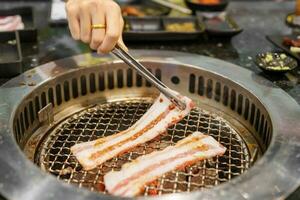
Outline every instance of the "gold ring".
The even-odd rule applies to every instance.
[[[92,27],[92,29],[102,29],[106,28],[106,25],[102,24],[93,24]]]

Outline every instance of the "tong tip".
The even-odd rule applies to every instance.
[[[179,109],[184,110],[186,109],[186,104],[181,101],[180,101],[176,99],[172,98],[172,101]]]

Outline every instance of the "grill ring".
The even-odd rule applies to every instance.
[[[218,199],[223,198],[238,199],[283,198],[299,186],[299,159],[297,155],[300,146],[298,117],[300,112],[299,105],[280,89],[275,87],[269,82],[249,71],[219,60],[196,55],[164,51],[134,51],[134,55],[142,59],[147,64],[161,68],[162,79],[166,74],[179,73],[182,87],[189,90],[182,93],[200,95],[202,104],[213,102],[216,114],[219,110],[228,112],[230,116],[235,116],[237,122],[248,126],[250,132],[257,132],[256,139],[263,138],[259,145],[265,154],[247,172],[229,182],[210,189],[199,192],[163,196],[159,198],[170,197],[196,199],[200,198],[209,199]],[[0,156],[0,194],[9,199],[99,199],[115,199],[110,196],[102,195],[67,185],[42,172],[26,159],[20,149],[28,145],[37,145],[34,143],[28,144],[28,133],[37,132],[44,128],[43,132],[49,132],[37,122],[35,111],[47,105],[47,101],[53,100],[54,110],[54,123],[57,123],[56,114],[62,114],[58,110],[72,109],[73,103],[65,103],[68,98],[62,97],[63,85],[57,86],[56,82],[62,82],[70,76],[80,77],[80,81],[87,84],[77,84],[79,94],[69,92],[78,96],[78,102],[83,99],[79,96],[88,94],[89,83],[85,80],[92,80],[81,74],[92,69],[95,64],[103,63],[103,69],[111,67],[111,63],[121,66],[122,64],[109,57],[93,58],[89,55],[82,55],[66,59],[52,62],[40,67],[33,71],[29,71],[10,81],[0,88],[0,97],[3,104],[0,108],[1,141],[0,151],[4,152]],[[122,85],[116,79],[110,78],[106,83],[111,94],[120,93],[120,91],[113,92],[112,87]],[[24,86],[23,81],[38,83],[34,86]],[[238,102],[242,102],[248,113],[240,109]],[[137,85],[130,90],[135,94],[141,86]],[[95,99],[91,99],[84,103],[83,107],[90,105]],[[151,89],[143,93],[147,96],[154,93]],[[189,81],[182,81],[182,77],[188,76]],[[34,96],[40,94],[36,105]],[[117,74],[107,74],[108,77],[115,77]],[[226,88],[221,84],[226,80]],[[39,90],[48,92],[39,94]],[[139,77],[131,77],[136,81]],[[167,84],[171,84],[168,80],[164,80]],[[219,89],[218,80],[222,87]],[[188,71],[182,69],[189,67]],[[95,65],[94,70],[99,69]],[[203,81],[207,87],[203,87]]]

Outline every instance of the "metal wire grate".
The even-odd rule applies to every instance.
[[[50,134],[43,143],[38,155],[39,165],[46,171],[54,175],[59,179],[79,186],[88,188],[93,191],[106,192],[103,181],[103,176],[108,172],[112,170],[119,170],[123,164],[142,155],[173,145],[178,141],[196,131],[200,131],[213,137],[227,148],[225,155],[208,160],[205,160],[184,169],[174,171],[166,174],[151,184],[145,186],[145,195],[161,194],[195,190],[205,188],[209,188],[231,179],[241,174],[249,168],[250,156],[246,145],[239,135],[235,132],[225,120],[203,110],[195,109],[185,118],[174,126],[168,129],[167,133],[163,135],[158,139],[146,143],[134,149],[130,152],[106,162],[94,170],[88,171],[84,171],[76,159],[70,152],[70,147],[77,143],[93,140],[110,135],[128,128],[142,116],[151,105],[152,99],[143,98],[134,100],[108,103],[95,106],[71,117],[64,121],[53,131]]]

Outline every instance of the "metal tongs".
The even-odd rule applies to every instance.
[[[133,57],[118,44],[117,44],[113,50],[112,51],[113,54],[122,60],[127,64],[138,72],[138,73],[152,84],[172,102],[179,108],[183,111],[186,107],[186,104],[180,99],[179,98],[175,92],[173,91],[158,79],[144,66]]]

